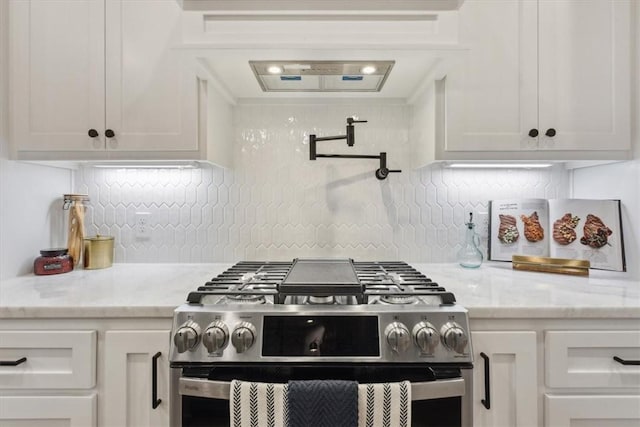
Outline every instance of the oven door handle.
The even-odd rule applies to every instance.
[[[441,380],[426,382],[415,382],[411,383],[411,389],[412,401],[428,400],[442,398],[457,397],[461,397],[465,395],[465,381],[461,378],[455,379]],[[231,382],[209,380],[194,378],[179,378],[179,382],[178,391],[180,395],[215,399],[230,400]]]

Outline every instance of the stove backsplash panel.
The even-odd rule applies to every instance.
[[[403,260],[415,262],[452,262],[464,235],[464,222],[469,212],[486,211],[489,199],[520,197],[568,197],[568,173],[561,168],[541,170],[471,170],[447,169],[438,164],[413,171],[410,166],[412,152],[408,137],[410,106],[390,105],[238,105],[235,112],[234,166],[231,170],[209,165],[199,169],[101,169],[84,167],[76,175],[76,191],[89,193],[93,203],[92,231],[115,236],[117,262],[233,262],[244,259],[271,260],[289,260],[295,257],[349,257],[365,260]],[[382,182],[375,178],[376,160],[322,158],[309,161],[308,135],[315,132],[318,136],[345,134],[345,117],[354,115],[369,122],[355,125],[355,147],[347,147],[344,140],[318,143],[318,153],[369,154],[387,151],[389,169],[403,169]],[[136,231],[136,212],[150,212],[148,234],[141,236]]]

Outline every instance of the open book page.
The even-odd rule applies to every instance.
[[[550,238],[549,234],[548,209],[547,201],[543,199],[516,199],[512,200],[495,200],[490,202],[490,250],[489,259],[494,260],[511,261],[513,255],[549,256],[549,249],[548,242]]]
[[[549,220],[552,225],[550,245],[550,256],[557,258],[580,259],[590,260],[591,268],[621,271],[625,271],[624,252],[622,237],[620,201],[614,200],[553,199],[549,201]]]

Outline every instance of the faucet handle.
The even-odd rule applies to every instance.
[[[383,180],[386,179],[389,173],[399,173],[402,171],[400,170],[391,170],[387,168],[387,159],[386,152],[380,152],[379,158],[380,160],[380,168],[375,171],[375,175],[379,180]]]
[[[400,173],[403,171],[399,170],[392,170],[385,168],[380,168],[375,171],[375,175],[379,180],[383,180],[386,179],[389,173]]]
[[[347,119],[347,123],[348,125],[352,125],[354,123],[367,123],[367,120],[357,120],[353,117],[348,117]]]

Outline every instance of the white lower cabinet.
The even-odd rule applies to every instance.
[[[544,397],[546,427],[627,427],[640,425],[640,354],[640,330],[597,330],[557,330],[545,332],[546,393]]]
[[[5,427],[27,426],[31,427],[46,426],[90,427],[97,425],[97,396],[93,389],[96,384],[97,331],[93,330],[0,330],[0,337],[0,402],[0,426]]]
[[[640,423],[640,395],[559,395],[545,394],[545,426],[550,427],[637,427]]]
[[[103,419],[106,426],[121,427],[129,426],[134,427],[156,427],[169,426],[169,366],[168,359],[170,334],[170,330],[142,330],[138,331],[120,330],[105,332],[105,369],[103,405],[104,415]]]
[[[474,356],[474,398],[474,427],[519,427],[530,426],[534,427],[538,425],[536,335],[535,331],[479,331],[471,333]]]
[[[0,426],[5,427],[35,427],[39,426],[48,427],[66,426],[71,427],[85,427],[96,426],[96,394],[84,396],[0,396]]]

